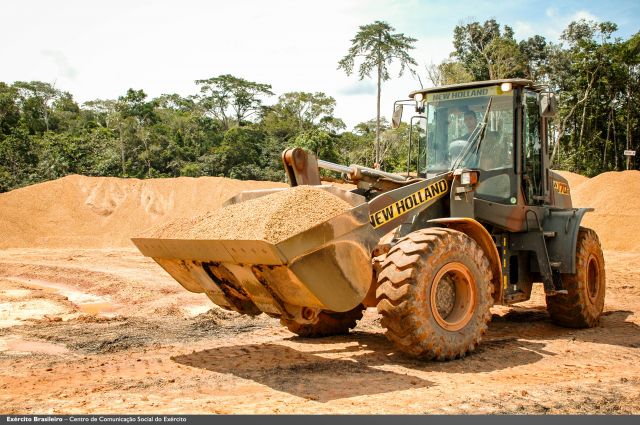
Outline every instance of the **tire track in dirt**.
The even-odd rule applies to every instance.
[[[637,281],[626,280],[623,270],[638,274],[640,255],[606,252],[611,286],[600,327],[585,330],[563,329],[550,323],[540,288],[536,287],[531,301],[510,308],[495,307],[488,333],[476,352],[462,360],[443,363],[414,361],[398,354],[382,334],[377,313],[370,308],[351,335],[311,340],[298,339],[268,316],[245,317],[216,308],[199,294],[189,294],[153,265],[130,251],[75,250],[0,250],[0,301],[41,299],[62,304],[76,315],[21,321],[21,325],[0,329],[0,341],[10,338],[23,344],[38,343],[66,349],[58,352],[2,350],[0,342],[0,405],[4,413],[89,413],[94,412],[247,413],[639,413],[640,351]],[[83,314],[57,294],[12,281],[6,275],[60,282],[92,294],[101,292],[126,303],[115,318],[101,318]],[[205,314],[190,316],[180,304],[181,296],[213,309]],[[120,292],[123,284],[134,289]]]

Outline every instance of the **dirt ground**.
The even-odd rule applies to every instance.
[[[512,308],[496,307],[489,332],[479,349],[467,358],[446,363],[414,361],[397,354],[382,333],[376,311],[370,308],[351,335],[313,340],[300,340],[266,315],[250,318],[216,308],[204,296],[188,293],[153,262],[132,249],[19,249],[0,250],[0,413],[409,413],[640,413],[640,253],[607,251],[606,255],[608,284],[604,316],[599,327],[586,330],[563,329],[552,324],[545,310],[541,287],[537,287],[532,300]]]

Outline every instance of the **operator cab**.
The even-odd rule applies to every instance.
[[[551,116],[554,105],[543,111],[539,104],[549,105],[552,94],[544,92],[530,80],[520,79],[506,79],[468,83],[424,89],[410,93],[411,103],[415,105],[417,114],[411,118],[411,139],[417,139],[417,143],[410,141],[407,173],[427,178],[441,173],[460,168],[479,170],[479,182],[475,192],[475,199],[506,206],[523,205],[541,205],[550,199],[545,169],[547,158],[546,127],[546,117]],[[396,106],[393,122],[398,125],[402,105],[410,101],[399,101]]]

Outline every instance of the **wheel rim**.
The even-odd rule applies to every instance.
[[[587,281],[586,282],[587,293],[591,301],[594,302],[597,297],[599,290],[600,273],[599,266],[598,262],[595,256],[591,255],[588,260],[587,264],[586,277]]]
[[[472,318],[476,306],[477,298],[477,291],[475,283],[468,268],[464,264],[457,262],[453,262],[447,264],[440,269],[436,275],[432,283],[430,293],[430,298],[431,312],[437,323],[444,329],[450,331],[456,331],[461,329],[467,325]]]

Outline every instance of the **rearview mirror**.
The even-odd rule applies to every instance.
[[[548,92],[540,93],[539,99],[540,115],[546,118],[551,118],[555,116],[557,111],[557,103],[556,98],[554,93]]]
[[[393,129],[397,129],[400,125],[403,112],[403,105],[401,104],[396,104],[395,107],[394,111],[392,115],[392,121],[391,119],[392,127]]]

